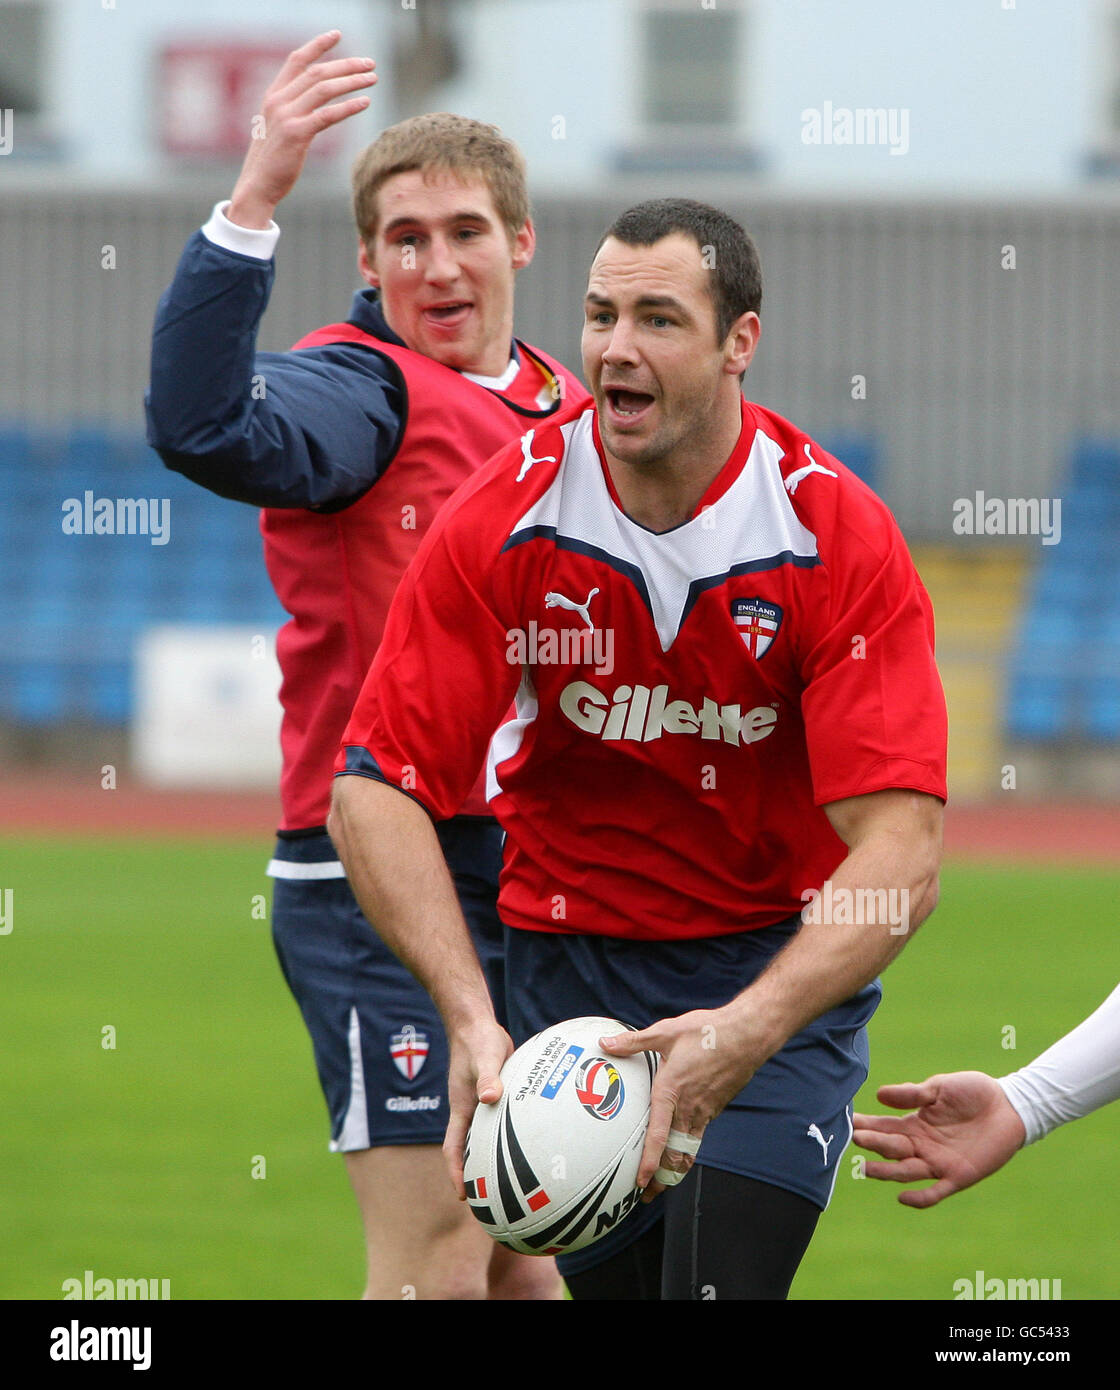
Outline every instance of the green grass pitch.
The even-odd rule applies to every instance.
[[[0,1298],[59,1299],[70,1277],[169,1279],[172,1299],[354,1298],[363,1282],[363,1253],[356,1213],[340,1159],[327,1153],[326,1117],[301,1021],[278,972],[259,895],[268,896],[265,842],[25,838],[3,843],[0,889],[12,889],[11,931],[0,936],[0,1164]],[[946,867],[940,908],[885,976],[885,998],[871,1029],[873,1072],[857,1104],[873,1111],[876,1085],[965,1067],[1002,1073],[1026,1062],[1098,1004],[1116,983],[1120,872],[956,865]],[[1116,1251],[1120,1198],[1115,1178],[1120,1106],[1058,1131],[987,1182],[926,1213],[897,1206],[897,1187],[855,1177],[852,1148],[843,1156],[834,1198],[793,1286],[796,1299],[951,1300],[955,1280],[974,1277],[1060,1279],[1064,1299],[1113,1299],[1120,1296]]]

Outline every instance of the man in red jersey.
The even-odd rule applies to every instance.
[[[370,1298],[559,1297],[556,1270],[495,1248],[449,1190],[438,1147],[447,1124],[447,1042],[433,1003],[362,918],[325,830],[333,757],[365,671],[376,652],[392,593],[445,498],[495,451],[586,394],[574,376],[512,335],[514,274],[532,259],[534,240],[521,153],[493,127],[448,114],[418,117],[387,130],[359,157],[352,176],[361,274],[370,287],[354,297],[349,320],[311,333],[291,353],[254,353],[254,341],[273,277],[274,209],[295,184],[314,135],[369,105],[359,91],[375,81],[371,59],[326,59],[340,36],[332,30],[292,53],[264,98],[265,137],[252,142],[232,196],[190,240],[156,317],[148,401],[149,439],[168,465],[221,495],[261,506],[266,561],[277,594],[291,616],[277,640],[282,672],[283,821],[269,872],[274,877],[273,934],[281,966],[308,1026],[331,1119],[331,1147],[343,1153],[364,1220]],[[440,842],[502,1010],[502,940],[495,905],[502,835],[478,786],[439,829]]]
[[[516,1043],[565,1017],[603,1014],[640,1030],[602,1041],[605,1056],[651,1049],[662,1054],[638,1180],[648,1196],[612,1233],[559,1263],[575,1298],[783,1298],[829,1196],[851,1128],[850,1102],[867,1073],[866,1025],[880,996],[877,976],[935,905],[945,778],[946,709],[933,658],[932,610],[892,516],[873,493],[793,424],[742,397],[739,384],[760,338],[761,275],[753,242],[729,216],[688,200],[658,200],[624,212],[604,238],[590,271],[583,342],[584,367],[596,401],[534,430],[531,466],[520,449],[505,449],[449,502],[403,582],[339,755],[330,829],[360,903],[436,998],[452,1041],[452,1115],[444,1150],[462,1194],[462,1146],[476,1100],[494,1102],[511,1037],[497,1024],[440,857],[431,822],[454,812],[510,696],[518,710],[489,747],[488,794],[507,835],[500,907],[507,934],[510,1030]],[[564,1217],[545,1242],[563,1246]]]

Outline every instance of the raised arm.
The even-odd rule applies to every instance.
[[[148,438],[168,466],[221,495],[258,505],[317,507],[352,501],[371,485],[397,445],[404,408],[403,385],[384,357],[360,347],[325,347],[295,354],[255,353],[257,332],[275,277],[272,258],[279,232],[270,216],[295,183],[314,135],[368,106],[367,96],[333,99],[377,80],[367,58],[318,61],[339,39],[333,30],[291,54],[263,99],[264,129],[252,140],[230,203],[218,206],[206,226],[189,240],[171,285],[160,300],[153,335],[150,388],[146,398]]]

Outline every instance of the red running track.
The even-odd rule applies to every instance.
[[[267,841],[279,821],[279,802],[277,793],[167,791],[123,783],[115,790],[102,790],[94,778],[91,784],[60,781],[57,775],[5,777],[0,795],[0,829],[8,833],[196,836],[255,836]],[[1110,864],[1120,868],[1120,804],[1080,802],[1025,803],[1009,793],[1005,800],[981,804],[951,804],[946,812],[945,847],[947,856],[980,860],[1025,859],[1041,862]]]

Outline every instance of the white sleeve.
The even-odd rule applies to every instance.
[[[204,236],[213,244],[230,251],[266,261],[272,259],[281,231],[275,222],[271,220],[268,229],[253,229],[241,227],[229,221],[225,214],[231,200],[225,200],[215,205],[209,220],[201,229]]]
[[[1027,1144],[1040,1139],[1063,1123],[1079,1118],[1108,1103],[1120,1099],[1120,985],[1095,1012],[1024,1068],[998,1080],[1008,1099],[1025,1124]]]

